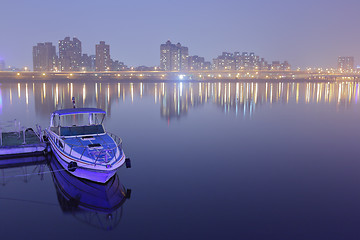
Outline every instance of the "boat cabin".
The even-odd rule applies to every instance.
[[[88,135],[93,135],[104,134],[105,130],[103,126],[103,123],[106,113],[104,110],[95,108],[74,108],[70,109],[63,109],[55,111],[52,113],[50,121],[50,130],[59,136],[66,137],[72,137]]]

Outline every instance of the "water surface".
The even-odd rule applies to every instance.
[[[360,193],[359,133],[359,82],[313,83],[270,82],[174,83],[127,83],[85,82],[59,83],[50,82],[4,83],[0,84],[0,121],[7,122],[16,119],[28,127],[34,127],[36,123],[48,127],[51,111],[72,106],[71,97],[75,97],[77,107],[97,107],[106,110],[108,114],[105,124],[106,129],[122,137],[125,154],[132,159],[132,169],[121,168],[118,172],[118,178],[125,189],[131,189],[131,196],[109,215],[93,211],[78,211],[64,208],[56,182],[47,165],[8,168],[0,170],[1,233],[5,238],[70,239],[86,238],[91,239],[261,239],[359,239]]]

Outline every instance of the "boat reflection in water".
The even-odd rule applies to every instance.
[[[130,197],[131,189],[127,189],[120,183],[118,175],[116,174],[105,184],[100,184],[87,180],[78,178],[68,173],[58,162],[55,157],[52,157],[50,161],[50,166],[52,173],[54,184],[56,188],[57,196],[61,208],[64,213],[69,213],[79,220],[92,226],[106,230],[112,230],[119,224],[122,216],[122,206],[126,200]]]

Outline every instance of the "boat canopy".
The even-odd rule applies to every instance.
[[[70,108],[68,109],[63,109],[57,110],[52,113],[52,115],[60,115],[58,116],[66,115],[83,114],[106,114],[106,112],[104,110],[96,108]]]
[[[63,109],[54,111],[51,116],[50,123],[50,127],[71,127],[79,126],[102,125],[106,114],[104,110],[96,108],[71,108],[69,109]]]

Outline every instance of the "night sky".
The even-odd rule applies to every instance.
[[[358,28],[360,21],[360,1],[356,0],[251,0],[246,1],[238,0],[184,0],[180,1],[170,0],[134,0],[130,1],[112,0],[93,1],[89,0],[64,0],[60,1],[46,0],[0,0],[0,58],[5,59],[6,65],[21,67],[28,66],[32,68],[32,46],[39,42],[53,42],[58,50],[58,41],[67,36],[80,38],[83,48],[83,53],[95,54],[95,44],[104,39],[109,46],[112,59],[122,61],[129,66],[149,65],[154,66],[159,64],[159,46],[168,40],[189,47],[189,54],[203,56],[208,62],[225,51],[252,51],[268,60],[288,60],[293,68],[310,66],[325,67],[336,67],[337,56],[354,56],[356,63],[360,65],[360,32]]]

